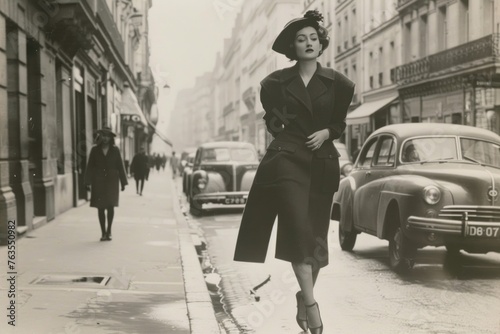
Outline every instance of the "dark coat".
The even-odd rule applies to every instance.
[[[343,75],[329,68],[323,68],[318,62],[318,68],[306,87],[298,71],[298,65],[273,72],[261,82],[261,101],[265,111],[264,117],[268,130],[274,137],[259,165],[243,215],[237,242],[234,259],[238,261],[264,262],[271,232],[276,216],[278,216],[276,258],[292,262],[308,262],[321,267],[328,263],[328,253],[327,238],[333,194],[338,188],[340,173],[338,158],[339,154],[331,141],[340,137],[346,126],[345,119],[354,91],[354,84]],[[323,129],[329,129],[330,136],[317,151],[313,151],[306,146],[310,134]]]
[[[119,149],[115,146],[110,146],[106,156],[99,146],[94,146],[91,150],[85,175],[85,184],[91,185],[91,196],[90,207],[105,208],[119,205],[119,181],[123,187],[128,184],[124,166]]]
[[[149,158],[145,155],[147,154],[143,153],[139,152],[134,156],[130,167],[130,172],[135,176],[133,177],[137,180],[142,179],[147,179],[149,174]]]

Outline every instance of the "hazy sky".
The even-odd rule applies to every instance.
[[[168,136],[167,129],[168,119],[174,104],[176,96],[179,90],[193,86],[196,77],[213,69],[217,52],[222,50],[224,38],[230,37],[235,18],[243,0],[153,0],[153,4],[149,12],[149,36],[151,47],[151,54],[150,65],[157,81],[162,85],[167,81],[171,88],[168,93],[160,89],[158,104],[160,119],[157,127]]]

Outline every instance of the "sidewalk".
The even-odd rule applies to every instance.
[[[135,193],[135,180],[131,177],[126,190],[120,193],[120,206],[116,208],[111,241],[99,242],[101,234],[96,210],[87,204],[67,211],[46,225],[28,233],[16,241],[16,327],[8,326],[7,272],[7,247],[0,247],[1,264],[0,307],[3,311],[0,327],[0,333],[54,334],[65,333],[77,334],[96,333],[220,333],[211,302],[187,224],[180,210],[170,172],[152,172],[141,197]]]

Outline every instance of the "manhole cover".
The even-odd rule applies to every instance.
[[[33,281],[32,284],[47,285],[66,285],[68,284],[81,286],[83,285],[96,286],[105,286],[109,281],[111,277],[109,276],[92,276],[70,275],[42,275]]]

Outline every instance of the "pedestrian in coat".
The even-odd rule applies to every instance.
[[[114,215],[114,207],[119,206],[119,183],[121,183],[122,192],[128,184],[124,166],[119,149],[114,145],[114,137],[116,136],[109,127],[104,127],[100,130],[98,130],[96,138],[96,145],[92,147],[89,157],[85,175],[85,184],[90,185],[91,189],[91,195],[90,206],[98,209],[98,216],[102,234],[101,241],[112,240],[111,231]],[[107,230],[106,227],[106,216],[107,218]]]
[[[145,149],[143,146],[138,153],[133,157],[132,162],[130,168],[131,173],[135,180],[136,184],[136,193],[142,196],[144,186],[144,182],[148,179],[149,171],[149,166],[148,157],[145,153]]]
[[[177,172],[179,168],[179,161],[176,155],[176,152],[172,152],[172,155],[170,161],[170,165],[172,170],[173,178],[175,178],[177,174]]]
[[[273,72],[261,81],[260,97],[265,113],[264,118],[268,130],[274,137],[258,167],[242,218],[235,251],[234,261],[264,262],[274,221],[278,217],[275,257],[290,262],[301,289],[296,293],[297,309],[296,321],[303,330],[322,334],[323,328],[319,308],[314,296],[313,288],[321,268],[328,264],[328,249],[327,240],[333,196],[338,187],[340,177],[339,154],[332,141],[340,137],[346,126],[345,119],[354,91],[354,83],[333,69],[322,67],[316,60],[329,45],[328,32],[319,23],[324,19],[318,11],[308,11],[303,17],[295,19],[286,24],[272,46],[273,50],[297,61],[294,66]]]

